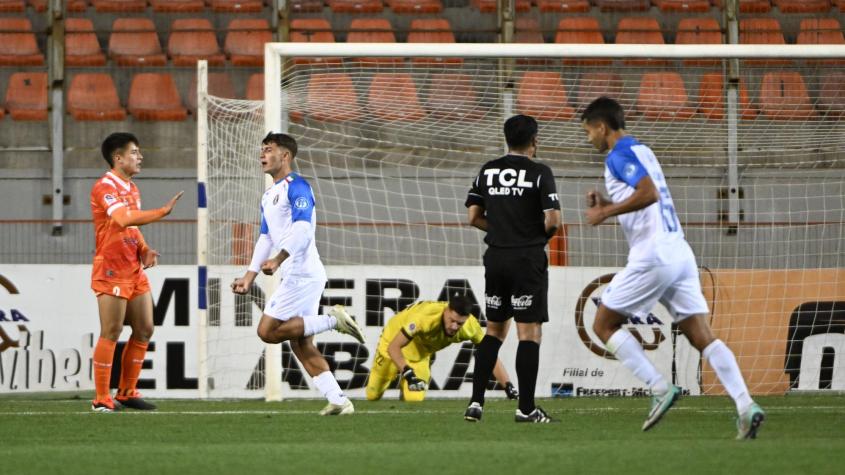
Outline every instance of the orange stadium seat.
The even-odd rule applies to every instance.
[[[99,13],[116,12],[120,13],[129,12],[142,12],[146,10],[146,0],[91,0],[95,10]]]
[[[20,18],[6,17],[0,19],[0,65],[12,65],[16,66],[33,65],[40,65],[44,64],[44,57],[39,50],[37,45],[35,36],[33,32],[30,20],[26,18]]]
[[[473,78],[466,74],[443,73],[441,74],[432,74],[430,78],[431,85],[425,98],[425,107],[431,118],[443,120],[456,121],[477,120],[483,117],[483,111],[479,109],[479,95],[473,83]]]
[[[625,12],[636,11],[647,11],[650,7],[650,0],[595,0],[595,4],[599,7],[602,12],[617,11]]]
[[[208,72],[207,78],[208,84],[208,93],[217,97],[230,98],[237,98],[234,86],[230,77],[226,72]],[[192,75],[186,101],[189,110],[194,114],[197,109],[197,79],[196,75]]]
[[[722,38],[720,26],[716,19],[711,17],[704,17],[702,18],[684,18],[679,21],[675,43],[678,44],[721,44]],[[716,65],[720,64],[720,60],[716,59],[685,59],[682,63],[686,66],[695,66]]]
[[[835,18],[808,18],[801,20],[797,40],[797,44],[845,44],[845,40],[839,20]]]
[[[348,73],[316,73],[311,75],[307,89],[306,107],[308,116],[316,120],[334,122],[353,120],[361,117],[361,110],[353,83]]]
[[[224,42],[224,51],[234,66],[263,66],[264,56],[264,44],[273,41],[269,23],[266,19],[235,19],[230,22]]]
[[[29,4],[36,12],[42,13],[47,11],[47,0],[27,0],[27,4]]]
[[[356,18],[351,21],[346,42],[379,43],[395,43],[396,39],[393,28],[388,20],[383,18]],[[376,57],[367,57],[365,58],[357,58],[356,60],[363,63],[384,64],[392,64],[402,62],[404,58]]]
[[[106,63],[106,58],[101,48],[93,27],[92,20],[87,18],[69,18],[65,20],[65,66],[104,66]]]
[[[173,76],[168,73],[138,73],[133,77],[130,87],[127,106],[129,113],[138,120],[147,121],[181,121],[187,118],[187,110],[182,104]]]
[[[330,24],[326,18],[297,18],[291,20],[290,27],[290,36],[289,41],[294,42],[310,42],[335,43],[335,37]],[[318,58],[295,58],[294,64],[310,64],[314,63],[333,64],[341,64],[341,58],[325,57]]]
[[[291,12],[296,13],[319,13],[323,11],[323,7],[324,5],[322,0],[292,0],[290,3]]]
[[[66,8],[67,12],[75,12],[77,13],[86,11],[88,7],[88,3],[87,0],[65,0]]]
[[[530,115],[539,120],[564,121],[572,119],[575,113],[574,108],[569,105],[567,92],[561,80],[560,73],[547,71],[526,71],[520,79],[517,89],[517,110],[522,114]]]
[[[334,13],[379,13],[384,9],[381,0],[329,0],[329,6]]]
[[[635,110],[645,118],[651,120],[662,120],[666,121],[690,119],[694,115],[695,109],[689,105],[687,92],[682,78],[678,72],[652,72],[643,74],[640,84]]]
[[[827,116],[831,116],[838,117],[845,116],[845,73],[841,72],[826,73],[821,77],[817,105],[818,109]]]
[[[739,9],[741,13],[767,13],[772,9],[769,0],[739,0]],[[721,9],[724,5],[723,0],[714,0],[714,4]]]
[[[186,66],[195,67],[198,60],[206,59],[209,65],[219,66],[225,64],[225,58],[220,49],[217,39],[210,21],[204,18],[195,19],[175,19],[172,23],[170,36],[168,40],[168,52],[175,66]]]
[[[653,3],[663,12],[708,12],[711,7],[709,0],[653,0]]]
[[[589,1],[585,0],[538,0],[537,5],[540,12],[547,13],[586,13],[590,11],[591,7]]]
[[[410,24],[410,30],[407,39],[407,43],[455,43],[456,41],[449,20],[441,18],[418,18],[412,20]],[[446,65],[459,65],[463,63],[463,58],[445,58],[423,57],[417,57],[412,60],[415,64]]]
[[[482,13],[493,13],[497,11],[497,0],[471,0],[470,5],[478,10]],[[516,0],[515,5],[515,11],[519,13],[524,13],[530,11],[532,4],[531,0]]]
[[[21,13],[25,11],[25,4],[24,0],[0,0],[0,12],[5,13]]]
[[[617,28],[616,44],[665,44],[664,38],[659,25],[656,19],[651,17],[626,17],[619,20]],[[668,65],[670,61],[657,59],[627,59],[622,62],[628,65]]]
[[[544,43],[544,38],[540,29],[539,23],[534,17],[521,16],[516,18],[514,26],[514,43]]]
[[[247,100],[264,100],[264,73],[255,73],[248,78],[245,96]]]
[[[726,113],[724,80],[722,72],[711,72],[703,74],[699,83],[698,106],[698,111],[705,119],[713,121],[719,121],[723,119]],[[748,120],[754,119],[757,114],[756,109],[752,106],[747,89],[742,81],[740,81],[739,90],[739,115],[741,119]]]
[[[441,0],[387,0],[388,5],[394,13],[405,14],[422,14],[441,13],[443,9],[443,5]]]
[[[617,73],[599,72],[583,74],[580,78],[574,104],[578,111],[582,110],[594,100],[602,96],[606,96],[615,99],[627,110],[629,105],[623,94],[624,86],[622,78]]]
[[[153,22],[147,18],[119,18],[114,21],[108,47],[109,55],[116,64],[122,66],[162,66],[166,64],[166,57],[163,53]]]
[[[150,0],[150,3],[154,12],[163,13],[178,13],[201,12],[205,9],[205,3],[201,0]]]
[[[425,112],[421,106],[414,81],[409,73],[375,73],[369,88],[367,103],[369,111],[378,118],[387,121],[403,121],[408,122],[422,120],[425,116]]]
[[[572,17],[564,18],[559,21],[557,32],[555,38],[555,43],[569,44],[571,43],[600,44],[604,44],[604,38],[601,33],[597,18],[590,16],[586,17]],[[603,59],[598,59],[582,58],[580,59],[564,59],[564,64],[590,65],[607,65],[611,64],[611,60]]]
[[[38,121],[47,120],[48,112],[47,83],[47,72],[19,72],[11,75],[5,97],[6,105],[13,120]]]
[[[823,13],[828,11],[831,5],[829,0],[773,0],[774,5],[783,13]]]
[[[772,71],[764,74],[761,83],[759,97],[759,104],[762,115],[769,119],[790,120],[802,120],[814,117],[816,113],[809,97],[805,83],[800,73],[793,71]]]
[[[776,18],[746,18],[739,21],[739,40],[740,44],[768,44],[781,45],[786,44],[784,37],[781,30],[780,24]],[[744,60],[744,64],[756,66],[766,66],[789,65],[792,61],[785,59],[756,59],[752,60]]]
[[[837,7],[838,7],[839,11],[841,12],[845,12],[845,0],[833,0],[833,5]]]
[[[211,0],[210,4],[212,12],[221,13],[256,13],[261,12],[264,8],[262,0]]]
[[[68,111],[75,120],[120,121],[126,119],[126,111],[121,107],[116,88],[111,75],[103,73],[84,73],[75,75],[71,81],[67,94],[67,105]]]

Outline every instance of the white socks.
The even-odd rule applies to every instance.
[[[330,404],[341,405],[346,403],[348,399],[343,393],[334,376],[330,371],[326,371],[313,378],[314,384],[323,396],[327,399]]]
[[[668,385],[666,381],[653,364],[646,356],[642,347],[638,341],[625,328],[621,328],[612,334],[606,343],[607,349],[615,355],[622,363],[627,368],[639,379],[648,385],[651,389],[653,394],[658,395],[665,394],[668,390]]]
[[[753,403],[743,377],[737,364],[735,356],[729,348],[720,340],[716,339],[703,350],[702,355],[708,362],[715,371],[722,384],[735,402],[737,407],[737,411],[741,414]]]
[[[335,328],[337,321],[335,317],[326,315],[317,315],[313,316],[303,316],[304,328],[303,337],[307,337],[330,330]]]

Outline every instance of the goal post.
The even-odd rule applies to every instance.
[[[626,108],[628,131],[653,149],[662,164],[687,238],[696,254],[715,332],[734,350],[752,393],[777,394],[792,389],[837,388],[845,343],[830,329],[845,296],[845,45],[771,45],[360,44],[270,43],[265,45],[264,102],[229,100],[208,96],[208,230],[209,290],[218,294],[208,299],[207,372],[217,387],[208,391],[209,397],[254,394],[271,358],[284,367],[272,377],[287,397],[318,397],[287,348],[256,363],[257,338],[249,325],[257,324],[259,294],[243,302],[227,294],[229,268],[252,246],[263,180],[253,158],[262,131],[289,131],[301,145],[294,166],[314,187],[318,211],[317,245],[330,279],[321,304],[344,303],[363,325],[368,342],[363,348],[336,333],[315,338],[347,394],[360,398],[383,324],[406,304],[419,299],[439,299],[458,291],[471,293],[484,317],[483,235],[465,224],[464,198],[481,164],[502,154],[502,121],[514,112],[534,115],[540,123],[538,158],[553,167],[562,206],[564,230],[550,242],[549,323],[544,335],[537,395],[637,394],[638,383],[605,351],[591,329],[597,299],[612,274],[625,265],[628,245],[615,222],[592,228],[582,219],[585,191],[602,187],[603,158],[586,142],[578,118],[588,102],[602,94],[617,98]],[[713,372],[677,332],[665,310],[659,306],[646,321],[627,322],[660,370],[693,394],[721,393]],[[472,366],[471,346],[452,345],[432,365],[433,397],[463,397]],[[501,357],[514,379],[512,340],[503,347]],[[728,58],[740,58],[739,81],[732,81],[727,72]],[[227,215],[215,217],[215,205]]]

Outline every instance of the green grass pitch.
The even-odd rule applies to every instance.
[[[757,398],[769,415],[757,441],[735,441],[733,402],[723,397],[683,397],[650,433],[639,431],[649,403],[645,398],[582,398],[543,400],[539,403],[562,423],[539,426],[513,423],[514,401],[489,400],[481,423],[464,422],[465,400],[429,400],[415,405],[389,400],[374,402],[356,401],[356,414],[349,417],[319,417],[322,401],[287,400],[282,402],[158,400],[160,409],[153,413],[127,411],[111,414],[93,414],[86,399],[49,397],[0,397],[0,468],[7,474],[209,474],[213,473],[252,474],[441,474],[456,473],[505,474],[634,473],[804,474],[845,473],[845,396],[791,396]]]

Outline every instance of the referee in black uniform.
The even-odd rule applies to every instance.
[[[466,421],[481,420],[485,391],[502,343],[508,332],[511,316],[516,322],[519,341],[516,358],[516,369],[519,387],[519,406],[515,415],[515,421],[540,423],[555,422],[543,410],[535,405],[534,397],[538,370],[542,323],[548,321],[547,295],[548,291],[548,262],[544,246],[556,232],[561,222],[560,205],[552,172],[547,165],[531,160],[536,156],[538,125],[533,116],[515,115],[504,123],[504,132],[508,148],[507,155],[486,163],[474,181],[465,202],[470,225],[486,232],[485,241],[489,247],[484,256],[487,327],[485,337],[476,349],[472,399],[465,413]]]

